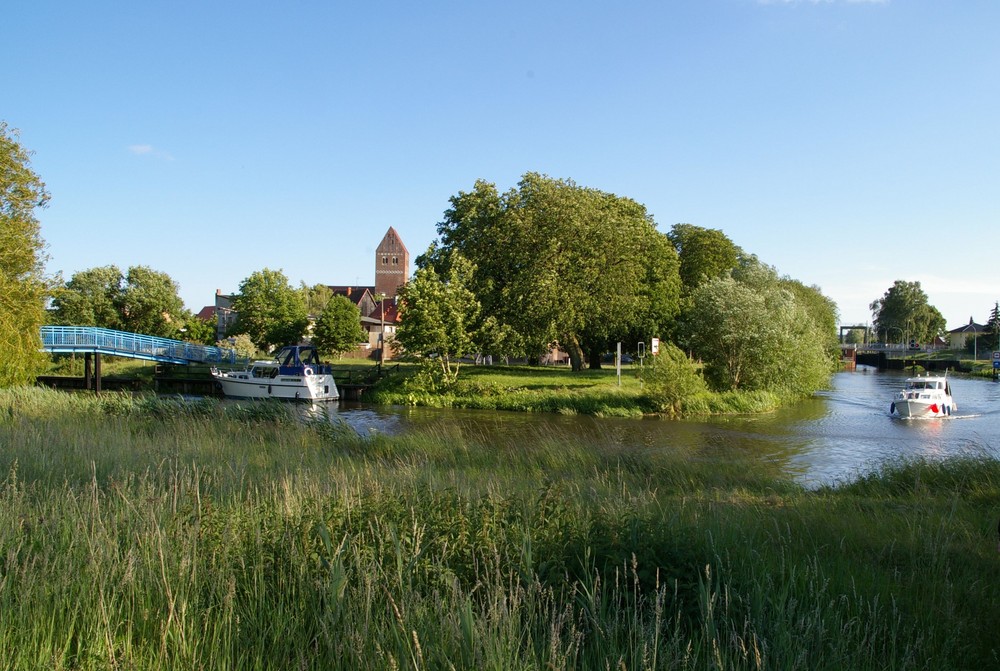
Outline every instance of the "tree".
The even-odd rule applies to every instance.
[[[360,309],[349,299],[343,296],[333,296],[327,304],[315,324],[312,341],[319,351],[337,356],[354,349],[360,343],[365,340],[365,333],[360,322]]]
[[[68,325],[95,326],[163,337],[176,337],[188,316],[179,297],[177,284],[165,273],[143,266],[130,267],[125,275],[114,265],[77,271],[65,285],[55,291],[53,302],[53,318],[56,323]]]
[[[870,305],[873,315],[876,332],[884,337],[885,342],[905,343],[907,339],[918,342],[927,342],[944,333],[946,326],[945,320],[937,308],[929,305],[927,296],[921,288],[920,282],[910,282],[897,280],[880,299],[873,301]]]
[[[474,272],[474,266],[459,254],[454,252],[447,255],[447,275],[442,277],[430,266],[418,268],[412,280],[400,288],[400,324],[396,333],[396,340],[408,352],[426,357],[435,357],[439,363],[441,376],[445,382],[453,382],[458,375],[459,365],[455,360],[472,352],[474,347],[475,328],[480,312],[480,303],[469,288]]]
[[[180,338],[186,341],[199,344],[210,345],[214,345],[216,341],[216,327],[214,322],[203,320],[194,315],[187,313],[183,319],[182,326],[178,329]]]
[[[825,383],[833,366],[826,343],[828,336],[789,290],[784,287],[774,271],[751,257],[742,261],[732,274],[703,282],[692,294],[692,306],[687,322],[694,354],[705,362],[707,380],[715,390],[768,390],[799,395],[810,393]]]
[[[233,297],[232,308],[238,314],[236,322],[228,335],[247,334],[257,348],[269,350],[275,347],[300,342],[308,325],[306,307],[301,292],[292,287],[282,271],[274,271],[266,268],[252,274],[241,283],[238,294]]]
[[[668,323],[677,312],[679,296],[676,253],[659,239],[663,238],[643,206],[633,200],[528,172],[516,187],[501,196],[492,184],[478,180],[472,192],[455,195],[438,228],[441,242],[416,260],[418,267],[433,267],[440,276],[448,272],[449,252],[456,251],[473,263],[474,273],[468,285],[482,305],[483,326],[490,320],[494,327],[477,329],[480,338],[490,334],[493,343],[502,340],[517,353],[535,357],[556,341],[569,352],[574,371],[581,369],[585,352],[594,366],[608,343],[647,325]]]
[[[995,302],[994,308],[991,311],[990,316],[987,322],[987,326],[989,334],[985,339],[984,347],[995,351],[1000,349],[1000,302]]]
[[[705,281],[723,276],[736,267],[743,252],[721,230],[704,228],[683,223],[673,225],[667,237],[674,246],[678,254],[680,265],[679,274],[685,293],[689,294]]]
[[[257,354],[257,349],[248,335],[244,334],[240,334],[217,342],[215,345],[220,348],[231,349],[235,351],[237,357],[244,359],[253,359]]]
[[[163,337],[175,337],[182,323],[184,309],[182,301],[178,295],[178,285],[165,273],[143,266],[135,266],[128,269],[118,300],[118,304],[124,330],[137,333]]]
[[[55,290],[52,305],[54,323],[63,325],[96,326],[103,328],[116,329],[123,329],[123,320],[119,309],[124,276],[118,266],[110,265],[76,272],[63,286]]]
[[[29,383],[44,366],[45,358],[41,351],[40,328],[45,323],[45,302],[48,289],[43,272],[44,246],[35,212],[36,208],[44,208],[50,198],[44,184],[30,168],[30,153],[19,144],[17,131],[8,129],[6,122],[0,122],[0,363],[0,387]]]
[[[299,290],[302,294],[308,315],[317,316],[323,313],[329,302],[335,296],[329,286],[321,284],[317,284],[310,287],[301,281]]]

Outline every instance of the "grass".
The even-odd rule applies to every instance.
[[[400,437],[360,437],[336,424],[299,422],[281,405],[192,404],[106,394],[101,398],[24,388],[0,392],[0,659],[8,669],[245,669],[977,669],[997,666],[1000,589],[995,523],[1000,505],[1000,463],[986,460],[896,464],[845,485],[810,492],[785,480],[774,466],[730,452],[707,458],[637,446],[612,448],[599,434],[583,446],[540,434],[532,446],[456,428]]]
[[[564,367],[512,366],[463,366],[457,381],[449,385],[428,384],[417,364],[403,364],[402,373],[385,380],[367,393],[366,400],[379,404],[552,413],[568,415],[579,414],[601,417],[639,417],[662,413],[663,405],[649,394],[649,386],[642,383],[638,364],[623,366],[620,382],[614,367],[574,372]],[[684,401],[682,409],[683,416],[771,412],[788,400],[774,393],[733,391],[724,393],[704,393]]]

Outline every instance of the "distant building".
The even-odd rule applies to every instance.
[[[397,300],[399,288],[407,283],[409,270],[409,253],[395,229],[390,227],[375,251],[375,286],[365,286],[327,285],[334,295],[345,296],[358,306],[361,316],[361,324],[367,335],[367,342],[360,345],[356,355],[377,358],[383,339],[391,340],[399,321]],[[226,295],[217,289],[214,306],[207,306],[199,313],[199,317],[216,320],[216,330],[217,340],[222,340],[228,330],[236,321],[238,315],[232,308],[233,295]],[[386,347],[385,360],[392,358],[392,348]]]
[[[970,316],[969,323],[962,327],[948,331],[949,348],[953,349],[960,350],[965,348],[970,339],[989,335],[990,331],[988,326],[975,323]]]
[[[381,294],[394,299],[398,294],[398,289],[408,281],[409,253],[395,229],[391,226],[376,249],[375,268],[375,283],[374,294]]]

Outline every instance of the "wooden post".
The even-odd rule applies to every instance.
[[[101,357],[100,353],[94,353],[95,361],[95,393],[100,394],[101,390]]]
[[[92,353],[84,353],[84,360],[85,367],[84,376],[84,389],[89,390],[92,388]]]

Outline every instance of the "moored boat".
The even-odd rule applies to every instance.
[[[915,377],[907,379],[903,390],[897,393],[890,406],[890,414],[895,414],[902,418],[923,418],[944,417],[952,415],[957,409],[951,393],[950,384],[946,376],[928,376]]]
[[[282,347],[271,360],[260,360],[252,362],[245,370],[224,372],[214,368],[210,371],[226,397],[246,399],[272,399],[314,401],[326,401],[339,399],[339,393],[329,365],[321,363],[315,347],[306,344]]]

